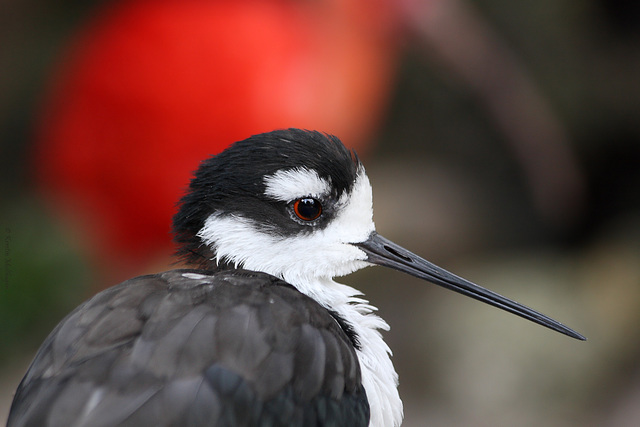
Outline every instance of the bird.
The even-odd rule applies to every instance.
[[[402,423],[403,409],[398,390],[398,377],[391,360],[391,351],[380,332],[390,328],[360,291],[333,280],[374,264],[392,268],[489,304],[579,340],[587,338],[551,318],[442,269],[377,233],[373,219],[372,187],[360,159],[335,136],[321,132],[289,128],[251,136],[202,161],[179,202],[172,224],[178,257],[190,266],[130,279],[96,294],[65,317],[44,341],[16,391],[8,419],[8,427],[35,426],[396,426]]]

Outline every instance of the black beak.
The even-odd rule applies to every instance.
[[[449,272],[429,262],[374,232],[365,242],[353,244],[362,249],[367,255],[367,261],[371,263],[392,268],[409,274],[486,303],[504,310],[571,337],[581,340],[586,340],[585,337],[551,318],[518,303],[468,281]]]

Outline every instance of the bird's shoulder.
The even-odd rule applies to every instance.
[[[82,425],[82,421],[110,420],[105,425],[139,425],[154,420],[157,425],[217,425],[211,421],[216,419],[220,425],[310,425],[339,417],[366,425],[368,410],[356,354],[349,338],[334,315],[287,283],[265,273],[242,270],[205,271],[181,269],[134,278],[101,292],[81,305],[60,322],[43,344],[18,389],[9,420],[11,425]],[[20,419],[32,421],[36,424],[20,423]]]

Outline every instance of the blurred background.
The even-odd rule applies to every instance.
[[[0,419],[5,420],[13,393],[40,343],[67,312],[96,292],[135,275],[172,268],[170,222],[176,202],[200,160],[249,135],[284,127],[312,128],[336,134],[362,157],[374,188],[375,220],[380,233],[443,267],[560,320],[588,337],[588,342],[578,342],[482,304],[389,270],[367,269],[342,280],[363,290],[392,328],[385,336],[392,349],[405,407],[405,426],[638,426],[640,418],[640,4],[619,0],[548,0],[511,2],[503,0],[362,0],[166,1],[123,0],[79,1],[5,0],[0,5],[0,225],[3,257],[0,266]]]

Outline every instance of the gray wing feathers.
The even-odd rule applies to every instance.
[[[327,311],[289,286],[266,274],[249,272],[207,273],[200,271],[175,270],[157,275],[136,278],[102,292],[79,307],[60,323],[43,344],[18,390],[10,414],[8,426],[145,426],[319,425],[347,415],[350,425],[368,424],[368,409],[355,353],[343,331]]]

